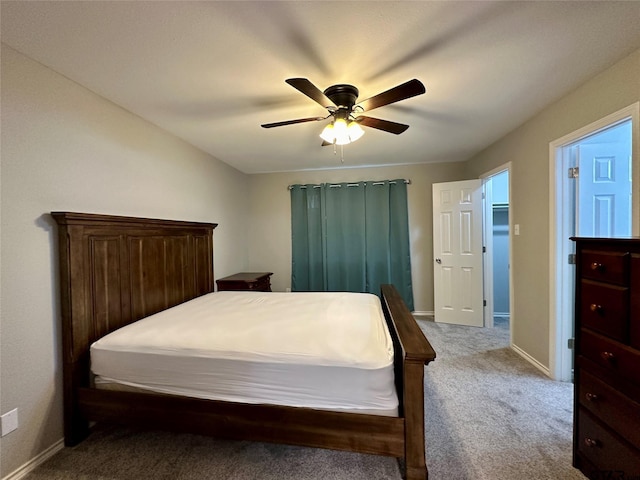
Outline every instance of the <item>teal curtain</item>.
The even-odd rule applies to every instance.
[[[292,291],[339,291],[368,292],[380,295],[380,284],[393,283],[403,297],[409,308],[413,310],[413,304],[406,183],[402,179],[386,181],[311,185],[295,185],[291,187],[292,232]]]
[[[321,188],[313,185],[295,185],[291,189],[292,229],[292,290],[313,291],[326,291],[325,277],[326,278],[324,258],[326,254],[323,238],[323,215]]]
[[[324,231],[326,248],[326,254],[324,258],[326,265],[326,291],[350,291],[359,292],[366,291],[366,270],[365,191],[364,184],[342,184],[330,184],[324,189],[325,203],[325,227]]]

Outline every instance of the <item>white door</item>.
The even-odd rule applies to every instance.
[[[570,340],[574,335],[574,299],[575,265],[571,263],[576,244],[568,239],[573,236],[614,236],[637,232],[639,228],[633,224],[638,217],[633,217],[633,207],[627,214],[627,218],[620,223],[621,214],[624,210],[625,196],[632,206],[631,193],[628,189],[632,178],[637,181],[640,177],[637,158],[631,158],[631,146],[635,143],[636,129],[631,127],[640,123],[640,104],[636,103],[550,143],[551,192],[552,212],[551,225],[550,290],[550,373],[555,380],[568,381],[572,380],[573,358]],[[577,179],[570,170],[578,166]],[[613,192],[607,189],[613,186]]]
[[[622,237],[631,235],[631,146],[629,141],[625,142],[588,144],[579,144],[577,148],[579,169],[578,173],[577,212],[577,232],[578,236],[603,237]]]
[[[481,179],[473,180],[433,184],[433,233],[434,255],[434,310],[436,322],[483,327],[482,214],[482,188]]]

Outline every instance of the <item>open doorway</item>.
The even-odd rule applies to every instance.
[[[511,242],[510,233],[510,183],[509,178],[510,162],[482,176],[484,190],[484,212],[483,233],[485,250],[484,261],[485,326],[510,329],[511,325],[511,292],[510,249]]]
[[[574,236],[601,237],[621,237],[628,236],[637,231],[638,210],[633,199],[637,192],[638,164],[637,155],[632,155],[632,145],[638,140],[638,104],[629,107],[555,141],[550,144],[551,197],[550,206],[551,229],[550,334],[550,372],[555,379],[565,381],[572,380],[573,361],[572,346],[574,322],[575,267],[573,263],[574,245],[570,238]]]

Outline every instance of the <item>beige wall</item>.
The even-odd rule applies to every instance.
[[[62,438],[62,394],[58,286],[54,237],[55,227],[47,212],[62,210],[200,221],[220,223],[214,234],[216,278],[246,268],[247,244],[248,180],[245,175],[3,45],[2,50],[2,84],[1,271],[1,380],[0,413],[19,408],[19,429],[1,439],[1,478],[30,460]]]
[[[467,162],[466,167],[469,175],[476,177],[508,161],[512,162],[511,178],[512,186],[510,213],[513,223],[520,225],[521,232],[519,236],[512,236],[512,264],[514,299],[512,307],[514,344],[544,366],[549,367],[550,272],[549,268],[550,256],[549,200],[550,196],[549,146],[551,142],[640,100],[640,49],[549,107]],[[635,196],[636,208],[640,201],[636,184]]]
[[[250,175],[250,223],[249,264],[257,269],[275,272],[271,280],[274,290],[284,291],[291,284],[291,238],[289,185],[314,183],[405,178],[411,180],[408,190],[408,198],[414,301],[416,311],[433,311],[432,219],[432,200],[431,187],[432,183],[465,179],[462,162],[405,166],[365,168]]]

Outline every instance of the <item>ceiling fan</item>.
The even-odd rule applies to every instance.
[[[361,137],[364,133],[360,125],[380,130],[398,135],[407,130],[410,125],[403,124],[362,115],[362,113],[425,93],[425,87],[419,80],[413,79],[360,102],[356,103],[359,93],[355,86],[347,84],[339,84],[328,87],[323,92],[307,79],[303,78],[286,79],[287,83],[328,110],[329,114],[324,117],[313,117],[263,124],[262,128],[270,128],[301,123],[324,120],[332,117],[332,121],[328,124],[320,135],[323,140],[322,145],[342,145],[350,143]]]

